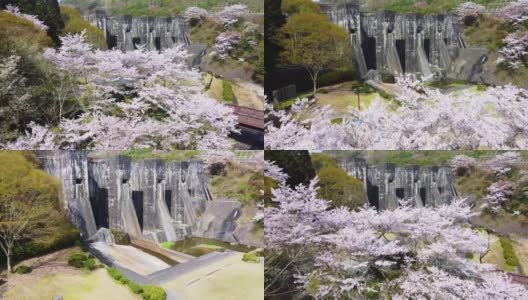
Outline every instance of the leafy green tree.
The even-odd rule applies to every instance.
[[[62,34],[73,33],[71,34],[80,33],[86,30],[86,36],[89,43],[94,45],[97,49],[107,49],[106,38],[105,40],[104,32],[98,28],[94,26],[89,22],[83,19],[79,12],[72,8],[71,7],[61,6],[61,16],[65,24]]]
[[[299,184],[308,184],[315,176],[315,170],[312,164],[309,152],[305,150],[299,151],[265,151],[265,159],[276,163],[289,177],[287,181],[287,184],[292,187],[296,186]]]
[[[322,154],[312,154],[312,163],[317,171],[317,175],[319,179],[318,186],[319,186],[318,195],[324,199],[328,199],[333,207],[345,206],[354,209],[366,203],[366,199],[362,182],[356,178],[348,175],[343,169],[338,166],[336,160],[329,156]]]
[[[49,27],[47,32],[53,41],[58,45],[60,42],[59,38],[59,34],[62,30],[64,28],[64,24],[60,15],[60,10],[59,5],[57,0],[0,0],[0,9],[4,9],[9,4],[13,5],[18,7],[22,13],[28,14],[35,15]]]
[[[278,43],[284,50],[280,56],[283,63],[287,65],[303,66],[309,74],[313,84],[313,93],[315,94],[317,90],[317,79],[319,75],[323,70],[337,67],[347,59],[350,49],[348,36],[345,29],[331,23],[324,15],[313,13],[302,13],[290,17],[285,25],[277,33]]]
[[[283,12],[289,15],[297,14],[302,13],[317,13],[321,15],[322,11],[319,5],[310,0],[282,0],[281,8]]]
[[[286,21],[284,16],[281,10],[281,0],[265,0],[265,4],[266,10],[264,18],[264,28],[265,32],[264,39],[265,53],[264,51],[265,71],[266,73],[270,74],[277,60],[280,49],[279,45],[277,45],[275,38],[274,38],[278,29],[284,25]]]
[[[45,239],[62,225],[64,219],[61,213],[58,194],[60,189],[57,180],[38,168],[38,159],[28,152],[2,151],[0,155],[0,165],[3,169],[0,173],[0,246],[7,258],[8,273],[12,272],[11,261],[14,249],[17,243],[36,241]]]

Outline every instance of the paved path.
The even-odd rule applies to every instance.
[[[156,257],[131,246],[121,245],[109,245],[103,242],[97,242],[90,245],[102,253],[106,256],[120,265],[124,267],[132,270],[141,275],[148,275],[170,267],[170,265]]]
[[[237,252],[227,251],[222,253],[220,252],[214,252],[200,257],[186,263],[177,265],[170,268],[159,271],[148,276],[149,280],[152,284],[160,284],[174,279],[185,274],[193,271],[218,261],[220,261],[229,257],[236,254]]]

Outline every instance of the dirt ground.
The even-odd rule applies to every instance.
[[[234,94],[239,106],[247,107],[259,110],[264,110],[264,101],[263,88],[259,85],[248,82],[238,80],[236,81],[230,81]],[[213,78],[211,85],[207,93],[210,97],[217,100],[217,101],[225,103],[222,96],[223,92],[223,80],[218,78]],[[211,76],[206,76],[205,81],[209,82]]]
[[[28,274],[10,274],[7,281],[7,292],[0,299],[34,300],[51,299],[55,296],[59,295],[68,300],[114,299],[140,299],[139,297],[130,292],[128,288],[115,282],[108,274],[106,270],[102,268],[94,271],[85,271],[74,268],[67,264],[67,257],[73,252],[80,250],[77,248],[69,248],[44,256],[27,260],[21,263],[32,267],[33,271]]]

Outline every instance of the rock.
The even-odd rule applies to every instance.
[[[471,82],[482,82],[481,76],[484,69],[484,65],[488,60],[488,50],[484,48],[458,48],[452,50],[452,62],[449,67],[447,77],[453,79],[463,80]]]
[[[59,295],[55,296],[54,295],[53,300],[63,300],[63,297]]]
[[[369,80],[374,82],[377,83],[381,82],[378,72],[375,70],[369,70],[364,77],[364,80],[369,81]]]
[[[115,244],[115,240],[113,235],[110,229],[104,228],[100,228],[97,232],[91,239],[92,242],[104,242],[107,244],[111,244],[109,245]]]
[[[226,200],[218,200],[214,201],[209,201],[205,204],[205,208],[198,222],[197,228],[194,233],[196,236],[223,240],[229,242],[239,243],[232,234],[236,228],[236,220],[241,216],[241,205],[239,201],[233,200],[234,201]]]

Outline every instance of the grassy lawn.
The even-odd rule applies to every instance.
[[[141,298],[129,291],[127,287],[115,283],[107,273],[105,269],[99,269],[92,272],[77,272],[73,274],[50,273],[44,277],[34,276],[30,273],[25,275],[15,275],[13,276],[26,277],[25,280],[18,280],[14,288],[10,289],[4,296],[8,299],[15,299],[19,300],[32,299],[52,299],[55,295],[60,295],[66,300],[81,300],[104,299],[139,299]]]
[[[342,113],[348,112],[348,108],[351,106],[355,108],[358,108],[357,94],[356,94],[351,91],[342,92],[344,91],[340,91],[336,92],[331,92],[327,94],[317,94],[316,97],[317,98],[316,105],[321,106],[329,105],[336,111]],[[367,94],[360,94],[360,105],[362,109],[369,107],[371,103],[375,98],[380,95],[377,93],[371,93]]]
[[[181,276],[175,280],[161,285],[165,288],[174,291],[184,299],[204,299],[231,300],[262,299],[263,295],[264,277],[264,267],[258,263],[250,263],[242,261],[242,252],[225,259]],[[189,283],[197,279],[197,282]]]
[[[330,86],[321,87],[315,95],[316,100],[315,105],[321,107],[329,104],[337,113],[347,113],[350,106],[356,108],[358,107],[357,94],[351,90],[351,86],[352,82],[349,81]],[[374,93],[360,94],[360,105],[362,109],[369,107],[371,103],[376,97],[381,96],[376,92],[372,92]],[[313,92],[308,92],[306,93],[302,93],[293,98],[280,103],[274,106],[275,109],[283,109],[292,105],[297,99],[311,96]],[[383,100],[387,100],[381,97],[379,97]],[[320,91],[326,91],[323,93]]]

